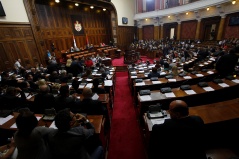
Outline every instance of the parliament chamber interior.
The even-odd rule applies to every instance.
[[[0,154],[0,158],[23,159],[43,158],[56,159],[76,158],[83,159],[221,159],[239,159],[239,89],[239,0],[62,0],[0,0]]]

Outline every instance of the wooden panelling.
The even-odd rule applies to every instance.
[[[135,31],[136,33],[136,27],[130,26],[119,26],[118,29],[118,39],[117,37],[118,41],[117,40],[118,44],[118,47],[122,50],[124,50],[128,48],[129,47],[129,43],[130,45],[134,40],[134,36],[136,36]]]
[[[16,59],[20,58],[22,61],[22,65],[25,66],[34,66],[35,62],[41,63],[41,61],[38,55],[38,53],[37,49],[31,28],[30,24],[23,25],[21,24],[14,24],[11,23],[7,24],[0,24],[0,37],[1,35],[0,42],[0,70],[12,70]]]
[[[181,23],[181,38],[182,40],[193,39],[195,38],[197,23],[197,21],[195,20],[193,21],[186,21]]]
[[[94,10],[90,10],[86,11],[75,8],[70,9],[67,7],[55,6],[51,6],[43,4],[36,4],[36,10],[39,16],[39,18],[42,23],[40,23],[41,33],[43,39],[46,46],[46,48],[50,50],[50,46],[53,41],[55,43],[56,51],[67,50],[73,45],[73,40],[72,38],[73,32],[72,30],[73,28],[70,15],[81,15],[82,19],[81,23],[83,28],[89,39],[89,43],[95,45],[99,45],[99,43],[103,43],[108,44],[111,39],[111,35],[110,28],[111,24],[110,19],[110,15],[106,12],[97,12]],[[86,39],[85,35],[75,36],[77,47],[85,48],[86,44]]]
[[[224,33],[224,39],[228,39],[235,38],[239,39],[239,25],[235,26],[231,26],[227,25],[229,24],[230,17],[237,17],[239,16],[239,12],[236,13],[227,15],[226,20],[225,18]]]
[[[146,40],[154,39],[154,25],[149,25],[147,26],[143,26],[143,39]]]

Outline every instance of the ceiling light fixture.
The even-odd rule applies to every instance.
[[[105,7],[104,9],[103,7],[103,11],[106,11]]]
[[[95,6],[90,6],[91,9],[95,8],[93,7]]]
[[[61,1],[59,0],[55,0],[56,3],[59,3]]]
[[[170,18],[170,16],[167,17]]]
[[[209,7],[208,6],[207,11],[209,11]]]
[[[233,0],[232,2],[233,6],[236,2],[236,0]]]
[[[75,6],[79,6],[79,4],[77,3],[75,3]]]
[[[188,15],[188,12],[186,12],[186,15]]]

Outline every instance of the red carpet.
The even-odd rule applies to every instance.
[[[112,60],[112,65],[115,66],[126,66],[128,65],[124,64],[124,58],[122,55],[121,58],[116,58]],[[146,60],[149,60],[151,64],[152,63],[154,62],[154,60],[158,60],[158,58],[152,59],[146,57],[148,56],[142,56],[140,57],[144,63]]]
[[[116,84],[113,115],[112,119],[110,137],[108,157],[108,159],[146,159],[145,151],[142,139],[140,132],[139,124],[136,118],[136,116],[132,98],[128,84],[128,81],[127,72],[117,72],[116,75]]]

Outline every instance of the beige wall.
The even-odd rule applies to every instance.
[[[6,14],[6,16],[2,17],[0,17],[0,21],[5,22],[29,22],[26,12],[25,7],[23,3],[23,0],[1,0],[4,10]]]
[[[134,18],[133,20],[135,13],[135,4],[136,4],[135,0],[111,0],[111,1],[114,5],[116,9],[118,18],[118,25],[129,26],[134,26]],[[127,17],[128,19],[128,24],[122,24],[122,17]]]

